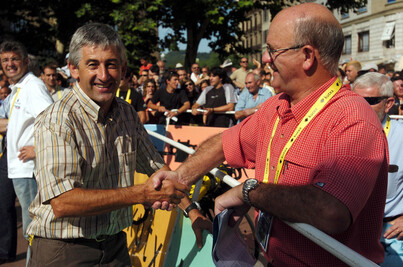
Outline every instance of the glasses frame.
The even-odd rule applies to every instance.
[[[306,45],[300,45],[287,48],[283,48],[277,49],[272,50],[268,44],[267,47],[267,51],[270,57],[270,58],[274,59],[273,54],[277,52],[285,52],[289,50],[292,50],[299,49],[305,46]]]
[[[380,103],[380,102],[389,98],[389,96],[381,96],[377,97],[364,97],[364,98],[370,106],[371,105],[376,105]]]

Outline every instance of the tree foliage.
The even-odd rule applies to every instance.
[[[273,16],[286,6],[300,2],[296,0],[273,0],[267,1],[245,0],[199,0],[195,1],[183,0],[71,0],[67,1],[57,0],[9,0],[0,11],[2,27],[0,29],[0,41],[9,38],[17,39],[25,44],[29,52],[44,58],[52,57],[58,59],[60,63],[67,52],[71,36],[78,27],[89,22],[102,22],[116,27],[126,46],[130,63],[137,64],[138,60],[141,55],[149,56],[159,51],[159,44],[164,48],[178,50],[178,43],[186,43],[185,67],[189,67],[195,60],[200,42],[204,38],[210,40],[209,45],[219,56],[221,60],[229,55],[240,55],[252,52],[243,47],[239,40],[244,34],[239,26],[243,22],[248,20],[247,13],[257,9],[268,9]],[[338,9],[342,12],[349,10],[357,10],[366,4],[366,0],[325,0],[321,3],[332,9]],[[157,29],[158,25],[173,29],[172,33],[167,35],[163,40],[158,40]]]

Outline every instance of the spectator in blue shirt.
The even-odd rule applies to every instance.
[[[247,117],[255,113],[262,103],[273,95],[268,89],[262,88],[259,86],[260,82],[260,78],[258,74],[250,73],[246,75],[245,83],[247,90],[243,90],[239,97],[238,101],[235,107],[235,117],[238,121],[238,123]]]

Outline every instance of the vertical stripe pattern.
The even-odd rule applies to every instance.
[[[115,99],[108,113],[104,114],[97,104],[90,99],[76,84],[73,90],[67,94],[59,101],[53,104],[38,117],[35,122],[36,177],[38,185],[38,193],[31,207],[30,211],[34,218],[27,231],[31,234],[47,238],[95,238],[100,235],[108,235],[115,234],[131,224],[132,218],[132,211],[131,207],[119,209],[102,215],[83,217],[56,218],[50,204],[50,200],[74,188],[103,189],[111,189],[132,186],[135,171],[150,175],[163,166],[163,161],[151,142],[133,107],[122,100]]]

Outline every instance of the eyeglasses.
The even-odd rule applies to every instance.
[[[191,83],[186,84],[184,85],[188,87],[189,86],[193,86],[193,84]]]
[[[284,52],[290,50],[299,49],[303,47],[305,45],[300,45],[287,48],[276,49],[272,50],[269,46],[268,44],[267,47],[267,51],[269,54],[271,59],[272,58],[273,60],[273,54],[277,52]]]
[[[248,63],[248,61],[240,61],[240,63]]]
[[[383,100],[389,98],[388,96],[381,96],[379,97],[364,97],[365,100],[371,105],[375,105],[379,103]]]

